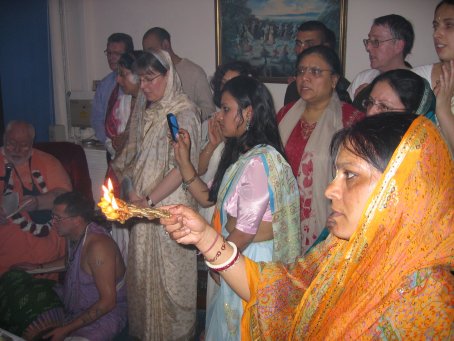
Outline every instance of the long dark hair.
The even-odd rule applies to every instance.
[[[247,151],[251,148],[258,145],[269,145],[275,148],[279,153],[285,157],[284,149],[281,140],[276,119],[276,115],[271,94],[264,84],[251,77],[245,76],[239,76],[230,80],[225,84],[221,93],[229,93],[235,100],[238,105],[238,110],[237,114],[240,120],[239,125],[243,123],[242,111],[249,106],[252,106],[253,114],[248,129],[241,137],[231,137],[226,139],[225,146],[222,156],[209,193],[209,201],[216,202],[219,189],[227,168],[238,160],[239,156]]]

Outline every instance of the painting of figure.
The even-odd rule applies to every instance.
[[[216,41],[217,65],[236,60],[246,60],[256,67],[263,82],[285,83],[290,75],[294,75],[296,56],[294,52],[295,38],[299,25],[303,22],[311,20],[317,20],[321,21],[336,34],[338,52],[342,61],[344,53],[344,41],[346,6],[346,0],[215,0],[216,14]]]

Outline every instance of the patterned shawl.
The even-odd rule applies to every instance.
[[[311,240],[315,240],[323,229],[325,225],[330,207],[329,200],[323,195],[327,186],[332,179],[332,160],[329,154],[329,144],[334,133],[343,128],[342,115],[342,105],[336,93],[333,93],[332,97],[324,113],[318,121],[315,128],[308,141],[302,156],[298,172],[298,185],[301,196],[306,203],[310,198],[310,217],[301,221],[301,233],[302,241],[306,240],[306,235]],[[283,145],[285,145],[294,127],[298,124],[306,106],[304,100],[300,99],[292,107],[279,124],[279,129],[282,139]],[[311,246],[302,243],[303,253]],[[303,168],[312,166],[312,172],[306,172]]]
[[[454,288],[453,278],[449,271],[454,263],[454,163],[444,142],[434,125],[423,117],[418,117],[406,133],[365,207],[359,226],[348,242],[331,236],[311,253],[288,268],[275,264],[257,264],[247,259],[247,269],[251,294],[242,322],[242,334],[257,339],[327,340],[342,339],[377,338],[422,339],[428,337],[427,332],[434,337],[447,338],[452,327],[452,295]],[[427,285],[417,287],[423,279],[420,273],[432,273],[432,281]]]
[[[183,93],[181,82],[169,56],[167,52],[162,51],[153,53],[168,70],[166,75],[167,83],[163,99],[153,103],[145,110],[146,99],[142,91],[139,93],[131,122],[128,140],[125,147],[113,162],[113,168],[118,177],[120,182],[127,176],[131,179],[134,187],[139,195],[148,195],[151,191],[162,179],[166,174],[169,168],[174,168],[169,163],[173,158],[173,149],[167,137],[167,124],[166,115],[173,112],[179,121],[180,127],[189,130],[193,142],[198,146],[200,139],[200,127],[193,132],[189,127],[199,127],[199,110],[187,95]],[[191,149],[198,150],[198,147]],[[184,115],[190,113],[192,115]]]
[[[215,211],[221,213],[215,215],[215,219],[220,216],[220,225],[223,226],[227,223],[227,215],[224,208],[224,203],[234,190],[246,167],[252,158],[259,156],[264,164],[268,179],[268,188],[270,200],[270,208],[272,212],[272,226],[274,235],[273,260],[288,263],[293,262],[297,256],[301,255],[301,239],[299,225],[299,199],[297,185],[291,169],[285,160],[273,147],[266,145],[262,145],[254,147],[242,156],[232,165],[227,169],[220,187]]]

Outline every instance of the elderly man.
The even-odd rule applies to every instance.
[[[63,167],[57,159],[50,155],[32,148],[35,135],[34,127],[27,122],[13,121],[7,125],[4,136],[4,145],[0,154],[0,179],[3,184],[2,194],[0,198],[0,275],[9,269],[11,265],[30,262],[41,263],[52,261],[64,255],[65,249],[65,244],[63,239],[57,235],[50,222],[53,201],[59,194],[71,190],[71,182]]]
[[[384,72],[395,69],[409,69],[405,61],[406,56],[411,52],[414,41],[414,31],[411,23],[403,17],[395,14],[391,14],[374,19],[373,24],[368,35],[368,38],[363,40],[366,50],[369,55],[371,69],[368,69],[361,72],[354,78],[348,90],[351,98],[354,99],[375,77]]]
[[[321,21],[317,21],[313,20],[304,22],[298,27],[298,31],[296,35],[294,51],[297,56],[303,51],[313,46],[324,45],[334,49],[336,48],[336,40],[335,33],[324,25]],[[295,77],[291,77],[291,81],[287,87],[284,100],[284,105],[297,101],[300,97],[296,84]],[[352,103],[346,91],[350,83],[343,75],[338,82],[338,87],[344,90],[340,99],[345,102]]]
[[[118,65],[118,62],[122,54],[133,51],[134,49],[132,37],[127,34],[123,33],[114,33],[108,37],[107,46],[104,52],[106,56],[111,72],[101,80],[97,87],[93,102],[91,117],[91,124],[95,132],[96,137],[100,142],[105,143],[106,139],[105,124],[105,119],[109,100],[113,92],[115,91],[114,97],[116,98],[122,91],[116,81]]]
[[[159,27],[155,27],[150,29],[144,34],[142,42],[143,48],[145,50],[155,51],[164,50],[169,53],[170,56],[182,83],[183,90],[200,109],[202,122],[210,117],[215,111],[215,107],[212,99],[212,95],[205,71],[198,65],[186,58],[182,58],[175,54],[172,48],[170,34],[164,29]]]

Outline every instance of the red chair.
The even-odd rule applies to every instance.
[[[94,204],[91,182],[87,161],[84,150],[80,145],[69,142],[41,142],[35,144],[34,147],[53,156],[59,160],[67,172],[69,176],[74,190],[82,194]]]

